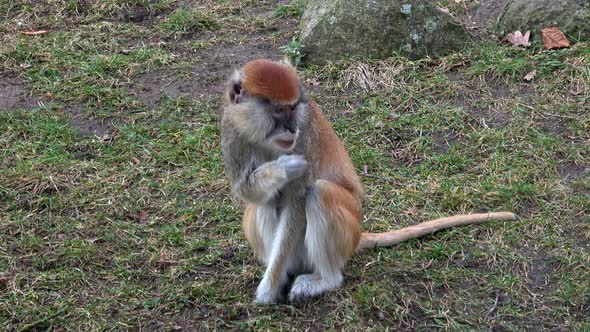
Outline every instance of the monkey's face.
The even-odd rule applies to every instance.
[[[295,147],[300,130],[299,125],[304,121],[306,109],[304,102],[300,101],[292,103],[274,103],[268,99],[251,96],[246,92],[241,90],[238,94],[230,97],[229,116],[235,126],[242,135],[253,143],[259,144],[280,152],[289,152]]]
[[[226,115],[243,137],[253,143],[264,146],[279,152],[288,152],[293,150],[296,145],[299,133],[299,129],[305,122],[307,109],[299,79],[294,69],[290,65],[264,60],[256,60],[248,63],[240,70],[235,71],[229,81],[227,96],[228,105]]]
[[[305,105],[301,101],[291,104],[276,104],[266,101],[266,111],[270,116],[272,118],[273,126],[272,130],[267,134],[266,141],[267,144],[280,150],[287,151],[291,151],[295,146],[300,132],[299,125],[301,123],[305,110]]]

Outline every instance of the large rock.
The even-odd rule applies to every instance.
[[[304,57],[303,61],[307,63],[320,64],[350,56],[368,56],[374,58],[384,58],[396,53],[415,58],[443,55],[464,47],[469,40],[468,34],[458,21],[440,9],[430,0],[309,0],[302,18],[303,27],[300,40]]]
[[[502,35],[518,30],[523,32],[530,30],[533,38],[540,38],[540,30],[550,26],[556,26],[571,38],[585,40],[590,40],[590,0],[511,0],[503,10],[498,19],[497,27],[497,31]]]

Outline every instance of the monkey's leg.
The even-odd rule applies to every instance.
[[[360,202],[345,189],[331,182],[319,179],[308,192],[306,207],[306,213],[307,227],[305,235],[305,243],[308,259],[313,267],[313,273],[300,275],[295,279],[289,295],[290,301],[296,301],[308,297],[319,295],[328,290],[341,286],[343,280],[342,271],[345,264],[353,255],[361,234],[360,223],[361,217]]]
[[[262,261],[266,265],[268,262],[272,246],[273,235],[277,227],[278,213],[277,208],[266,206],[258,206],[254,204],[248,204],[245,209],[243,219],[243,229],[246,237],[256,257]]]
[[[262,304],[274,303],[280,300],[282,290],[288,279],[287,273],[294,260],[294,251],[297,246],[298,242],[303,241],[305,226],[304,218],[305,218],[301,202],[296,206],[285,207],[281,210],[278,216],[278,220],[271,220],[263,218],[258,218],[264,214],[260,211],[262,207],[258,207],[256,222],[257,226],[264,248],[264,260],[267,266],[263,277],[256,291],[255,303]]]

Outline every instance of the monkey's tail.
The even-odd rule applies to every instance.
[[[496,212],[494,213],[487,213],[475,214],[459,215],[427,221],[419,224],[396,230],[382,233],[362,233],[361,239],[356,249],[356,251],[369,248],[391,246],[402,242],[412,238],[417,238],[440,230],[457,226],[483,223],[487,221],[501,221],[516,220],[516,215],[510,212]]]

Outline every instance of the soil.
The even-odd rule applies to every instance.
[[[489,127],[500,127],[509,124],[512,120],[512,115],[503,111],[502,103],[512,98],[516,92],[513,92],[508,88],[502,85],[496,84],[491,81],[485,80],[484,81],[476,80],[465,82],[463,77],[454,73],[450,73],[446,76],[458,85],[457,89],[462,92],[457,94],[452,102],[453,105],[467,110],[474,120]],[[492,105],[481,105],[482,96],[486,96],[486,99],[494,101]]]
[[[580,165],[573,162],[566,162],[558,165],[558,172],[560,176],[564,179],[573,179],[580,178],[586,174],[590,174],[590,165]]]
[[[211,49],[202,55],[192,68],[190,74],[185,77],[179,77],[171,70],[159,70],[143,74],[135,78],[132,90],[140,99],[149,106],[155,106],[166,96],[173,98],[184,96],[197,100],[220,94],[223,90],[225,80],[230,74],[233,69],[250,60],[261,57],[276,58],[277,53],[270,44],[258,43],[251,39],[247,43],[235,45],[225,45]]]
[[[230,37],[227,39],[240,41],[226,43],[212,47],[195,56],[187,53],[179,55],[189,59],[193,63],[190,73],[180,77],[172,70],[157,70],[134,77],[131,89],[135,95],[149,107],[157,107],[165,97],[177,98],[183,96],[187,96],[194,100],[206,99],[216,95],[221,97],[225,82],[233,70],[250,60],[258,58],[266,58],[277,60],[284,58],[284,54],[278,48],[288,43],[290,39],[287,33],[296,31],[297,23],[292,19],[282,19],[269,28],[272,32],[285,32],[281,38],[268,38],[268,34],[254,33],[250,35],[239,35],[234,38]],[[265,18],[274,13],[270,11],[261,11],[254,14]]]
[[[564,229],[565,233],[571,238],[575,246],[576,247],[581,250],[584,251],[590,250],[590,237],[586,236],[586,234],[590,233],[590,216],[580,216],[575,219],[575,222]]]
[[[545,291],[553,290],[557,285],[557,280],[555,280],[556,270],[559,269],[559,263],[547,255],[547,253],[542,251],[538,252],[532,253],[532,261],[528,275],[530,283],[536,290]]]
[[[92,135],[103,136],[109,133],[112,128],[110,124],[94,119],[90,118],[83,113],[81,111],[78,107],[71,107],[66,110],[70,117],[70,126],[80,131],[81,134],[86,135]]]
[[[456,144],[460,144],[460,137],[455,133],[451,131],[441,133],[436,133],[433,135],[434,145],[434,151],[440,154],[443,154],[448,152],[451,146]]]
[[[510,124],[513,120],[513,115],[505,110],[508,109],[507,104],[512,103],[516,100],[521,100],[532,101],[530,96],[536,93],[534,88],[530,83],[509,84],[499,81],[488,75],[484,75],[466,80],[466,77],[455,72],[447,72],[446,76],[455,86],[456,94],[450,102],[453,106],[459,107],[467,111],[476,122],[485,126],[492,128],[502,127]],[[544,132],[559,135],[567,134],[569,119],[538,113],[534,115],[535,122],[534,126]]]
[[[0,74],[0,110],[11,109],[26,109],[34,107],[38,104],[38,98],[30,96],[25,82],[20,79],[20,78],[12,76]]]
[[[151,14],[149,9],[144,6],[134,5],[136,6],[130,6],[127,11],[122,11],[118,16],[119,21],[128,22],[140,23],[145,21],[151,18]]]
[[[502,127],[507,125],[511,122],[512,118],[510,114],[501,111],[497,109],[491,109],[470,108],[469,112],[474,119],[488,127],[492,128],[497,127]]]
[[[133,23],[144,26],[149,26],[160,20],[161,17],[173,11],[178,6],[174,5],[164,9],[151,9],[145,6],[138,4],[129,4],[128,6],[118,11],[114,12],[108,20],[114,22]],[[89,7],[88,0],[80,0],[84,5],[83,10],[87,11]]]
[[[558,119],[552,118],[548,118],[538,124],[537,124],[539,128],[545,132],[555,134],[560,134],[564,132],[567,128],[567,124],[565,120]]]

